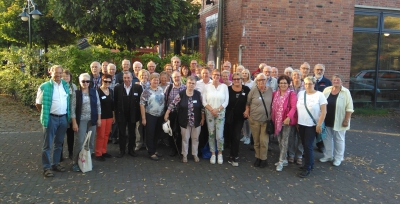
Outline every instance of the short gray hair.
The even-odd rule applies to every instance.
[[[287,67],[286,69],[285,67],[284,73],[287,71],[293,72],[293,68],[291,67]]]
[[[80,81],[81,81],[85,78],[89,79],[90,81],[90,75],[87,73],[82,73],[81,75],[80,73],[79,80]]]
[[[291,76],[292,74],[292,78],[294,73],[298,73],[301,78],[302,74],[300,70],[298,69],[294,69],[292,72]]]
[[[325,65],[323,64],[316,64],[314,67],[314,69],[315,71],[315,67],[319,66],[320,67],[325,71]]]

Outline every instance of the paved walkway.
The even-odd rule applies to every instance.
[[[67,158],[63,163],[68,168],[67,172],[55,174],[54,178],[44,178],[42,174],[41,157],[42,134],[38,114],[4,96],[0,96],[0,203],[194,203],[399,203],[400,165],[398,156],[400,152],[400,117],[356,118],[352,120],[352,131],[347,132],[345,160],[339,168],[327,163],[316,162],[314,170],[309,178],[303,179],[296,176],[298,166],[291,164],[280,172],[276,172],[273,164],[278,158],[277,144],[273,143],[273,151],[268,153],[269,167],[262,169],[252,167],[254,153],[248,150],[248,146],[242,145],[240,151],[240,167],[233,167],[226,162],[222,165],[211,165],[206,159],[197,164],[190,158],[189,163],[185,164],[178,162],[177,157],[164,156],[159,162],[150,161],[145,151],[139,151],[139,157],[126,156],[121,159],[113,158],[103,162],[94,161],[94,171],[84,174],[70,171],[71,163]],[[116,155],[118,151],[118,146],[111,143],[108,147],[111,154]],[[161,152],[167,154],[169,149],[160,145]],[[315,159],[321,158],[322,154],[316,152]],[[228,155],[230,150],[226,150],[223,155]]]

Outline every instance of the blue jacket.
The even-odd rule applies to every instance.
[[[323,76],[319,81],[320,82],[317,82],[314,88],[314,89],[318,91],[323,92],[326,87],[332,86],[332,82],[328,79]]]

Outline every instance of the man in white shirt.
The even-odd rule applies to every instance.
[[[66,168],[60,164],[60,160],[64,139],[70,118],[70,103],[69,87],[68,83],[60,79],[63,72],[61,65],[55,65],[50,68],[51,79],[48,81],[40,85],[37,93],[36,104],[37,109],[41,113],[40,120],[43,127],[44,135],[42,151],[42,163],[44,171],[43,173],[45,177],[53,177],[54,175],[53,171],[64,172]],[[54,144],[53,157],[53,162],[50,161],[53,142]]]
[[[176,70],[180,72],[181,61],[179,57],[175,56],[171,58],[171,63],[173,67],[173,71],[174,71]]]

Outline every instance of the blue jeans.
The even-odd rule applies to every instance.
[[[300,125],[299,126],[299,133],[304,149],[304,156],[305,166],[304,164],[305,169],[309,171],[313,168],[314,162],[314,154],[313,149],[314,141],[316,137],[317,133],[316,130],[316,126],[311,126],[311,127]]]
[[[61,117],[49,115],[49,121],[48,126],[47,128],[43,127],[44,134],[42,152],[42,161],[43,169],[47,169],[51,168],[52,165],[55,165],[59,163],[62,150],[63,142],[64,142],[64,138],[68,126],[67,117],[66,115]],[[54,142],[53,160],[52,164],[50,160],[51,156],[51,149],[53,145]]]

